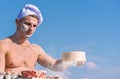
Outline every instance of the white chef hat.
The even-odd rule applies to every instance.
[[[34,14],[34,15],[38,16],[39,20],[38,25],[40,25],[42,23],[43,19],[42,15],[40,11],[37,6],[30,4],[26,4],[21,10],[18,15],[17,18],[20,19],[26,16]]]

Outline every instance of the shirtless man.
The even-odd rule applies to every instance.
[[[16,32],[12,35],[7,38],[4,39],[0,41],[0,71],[12,73],[10,72],[14,71],[16,73],[20,73],[20,72],[25,70],[34,69],[37,61],[40,65],[41,65],[50,69],[55,70],[63,70],[67,68],[66,66],[64,69],[58,68],[58,64],[61,64],[62,62],[61,60],[55,59],[45,53],[43,49],[39,46],[34,44],[31,44],[27,39],[35,32],[37,28],[42,22],[42,16],[39,9],[35,6],[30,4],[26,4],[20,12],[17,18],[16,19]]]

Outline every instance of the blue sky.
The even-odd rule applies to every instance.
[[[39,26],[37,30],[34,34],[29,40],[33,43],[35,43],[41,45],[46,52],[53,57],[57,58],[61,58],[61,56],[63,52],[74,51],[85,51],[87,56],[87,63],[80,67],[72,67],[67,70],[63,72],[57,72],[57,73],[70,79],[119,79],[120,77],[120,61],[119,63],[120,57],[119,59],[120,53],[120,41],[119,43],[120,37],[120,1],[118,0],[13,0],[8,2],[8,0],[1,0],[0,3],[0,39],[2,39],[11,35],[14,33],[16,28],[15,23],[15,19],[17,16],[20,10],[25,4],[30,3],[35,5],[39,7],[42,13],[43,17],[43,23]],[[38,69],[42,69],[42,67],[38,65],[37,66]]]

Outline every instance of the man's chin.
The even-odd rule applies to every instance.
[[[33,35],[26,35],[25,38],[29,38]]]

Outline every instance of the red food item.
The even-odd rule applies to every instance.
[[[45,77],[46,73],[45,75],[45,72],[40,71],[42,72],[39,71],[39,72],[32,70],[28,71],[22,71],[21,74],[23,78],[32,78],[33,77],[38,78],[36,77],[40,78]]]

